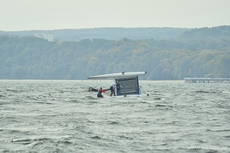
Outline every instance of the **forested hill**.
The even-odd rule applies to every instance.
[[[230,31],[225,29],[225,31],[222,35],[212,39],[187,39],[182,37],[173,39],[151,39],[133,40],[125,38],[118,40],[94,39],[93,40],[87,39],[79,41],[57,41],[51,42],[44,39],[33,37],[22,37],[0,36],[0,79],[86,79],[88,76],[100,74],[127,71],[147,71],[147,75],[140,78],[145,79],[159,79],[163,80],[168,79],[182,79],[185,77],[225,77],[230,78],[230,37],[222,37],[225,33]],[[192,29],[190,32],[192,36],[199,29]],[[209,28],[209,30],[215,30],[215,28]],[[190,36],[186,33],[187,37]]]
[[[13,32],[0,31],[0,35],[5,36],[5,35],[12,36],[16,36],[21,37],[39,35],[47,35],[52,36],[55,41],[79,41],[85,39],[91,39],[89,40],[96,39],[118,40],[125,38],[134,40],[143,39],[169,39],[177,37],[177,36],[186,31],[190,29],[186,28],[93,28],[91,29],[74,29],[52,30],[42,30],[20,31],[11,31]]]
[[[230,39],[230,26],[220,26],[218,27],[209,28],[205,27],[206,28],[193,29],[185,31],[177,37],[177,39],[186,40],[191,40],[210,39]]]

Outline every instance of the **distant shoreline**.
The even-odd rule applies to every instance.
[[[32,81],[37,82],[41,81],[45,81],[47,82],[51,81],[56,82],[65,82],[70,81],[68,82],[74,81],[72,82],[77,81],[77,82],[80,81],[87,81],[92,82],[90,81],[95,81],[99,82],[103,81],[107,82],[105,81],[113,81],[113,79],[101,80],[86,80],[88,79],[82,80],[51,80],[43,79],[45,80],[41,79],[0,79],[0,82],[13,81],[11,82],[16,81],[26,81],[24,82],[29,81],[27,82]],[[184,82],[184,80],[138,80],[141,82],[148,82],[146,81],[150,82],[148,81],[157,82]]]

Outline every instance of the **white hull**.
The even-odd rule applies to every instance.
[[[103,79],[114,78],[114,82],[116,83],[116,87],[114,88],[115,94],[117,96],[111,96],[112,97],[125,97],[144,96],[148,96],[148,94],[144,94],[141,90],[140,88],[138,76],[144,75],[148,72],[145,71],[141,71],[143,72],[127,72],[115,73],[107,74],[92,76],[88,77],[88,79]],[[110,90],[107,90],[105,94],[110,97],[110,92],[111,94]],[[90,89],[89,87],[89,91],[97,91],[97,89],[91,87]],[[91,90],[94,89],[96,90]]]
[[[122,78],[126,78],[138,76],[144,75],[148,72],[143,71],[145,72],[127,72],[115,73],[107,74],[92,76],[88,77],[88,79],[100,79],[115,78],[113,79]]]

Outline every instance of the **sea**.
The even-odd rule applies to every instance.
[[[6,153],[8,152],[27,153],[25,152],[57,153],[61,152],[68,153],[72,152],[81,153],[158,153],[166,152],[169,153],[230,153],[230,83],[185,83],[183,80],[179,81],[149,81],[141,80],[140,84],[143,89],[149,96],[115,98],[107,96],[103,98],[96,98],[97,93],[88,91],[88,87],[103,88],[109,88],[112,82],[111,80],[99,80],[97,81],[89,80],[0,80],[0,152]]]

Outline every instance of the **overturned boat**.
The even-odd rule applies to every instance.
[[[138,76],[141,76],[146,74],[148,72],[144,71],[142,72],[127,72],[115,73],[107,74],[92,76],[88,77],[88,79],[101,79],[99,80],[105,79],[109,79],[113,78],[117,86],[115,89],[115,97],[119,97],[136,96],[149,96],[149,94],[146,94],[143,90],[139,84],[139,81]],[[99,90],[90,86],[89,91],[93,91],[97,92]],[[109,89],[106,90],[109,91]]]

